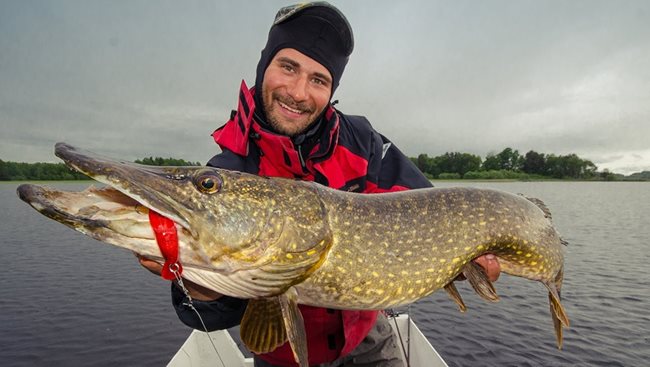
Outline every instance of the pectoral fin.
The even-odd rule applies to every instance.
[[[252,299],[248,301],[248,304],[240,325],[240,333],[242,341],[250,351],[257,354],[270,352],[287,341],[287,334],[285,329],[279,297],[259,299]]]
[[[462,272],[476,292],[483,298],[489,301],[494,302],[498,301],[499,297],[492,283],[488,278],[482,267],[474,262],[468,262],[463,268]]]
[[[291,288],[282,295],[278,297],[282,312],[283,319],[288,338],[293,351],[295,361],[302,367],[308,367],[308,360],[306,339],[306,335],[303,318],[298,307],[296,291],[292,288]]]

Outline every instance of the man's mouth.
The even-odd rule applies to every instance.
[[[292,113],[298,114],[302,114],[306,112],[302,110],[290,107],[290,106],[278,100],[278,104],[284,109]]]

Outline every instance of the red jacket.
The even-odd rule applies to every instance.
[[[213,133],[214,140],[222,148],[222,153],[212,158],[207,165],[272,177],[287,177],[317,182],[336,189],[365,193],[396,191],[431,186],[429,182],[406,156],[401,153],[391,142],[375,131],[365,117],[345,115],[328,105],[320,123],[301,136],[292,138],[274,133],[261,124],[255,113],[254,88],[249,90],[242,81],[238,110],[233,112],[229,121]],[[330,362],[351,352],[366,336],[375,323],[378,311],[357,311],[335,310],[299,305],[305,324],[310,365]],[[285,344],[274,351],[259,357],[273,364],[283,366],[296,366],[289,344]],[[192,326],[191,315],[174,302],[182,320]],[[220,305],[213,305],[220,313],[224,308]],[[214,325],[225,326],[230,324],[215,322]],[[231,303],[235,301],[231,298],[224,301]]]

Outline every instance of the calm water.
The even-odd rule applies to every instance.
[[[563,288],[563,302],[572,324],[565,332],[564,350],[557,351],[545,290],[541,284],[504,275],[496,285],[502,301],[490,305],[476,296],[466,283],[458,287],[469,309],[462,315],[442,291],[412,306],[413,316],[432,343],[451,366],[646,366],[650,358],[650,219],[650,183],[436,183],[439,187],[456,185],[490,187],[540,198],[545,201],[553,213],[557,228],[570,245],[566,249],[565,281]],[[0,269],[4,274],[0,291],[0,366],[115,366],[162,366],[169,360],[190,332],[177,319],[170,303],[168,283],[151,275],[140,267],[131,253],[92,240],[40,215],[17,198],[14,184],[0,184]],[[82,188],[83,184],[59,184],[69,189]]]

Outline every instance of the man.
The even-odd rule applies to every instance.
[[[338,85],[353,47],[352,29],[339,10],[323,1],[283,8],[278,13],[257,67],[255,87],[249,89],[243,82],[240,91],[238,108],[225,125],[215,131],[213,137],[223,151],[208,162],[210,166],[274,177],[286,177],[317,182],[337,189],[365,193],[376,193],[430,187],[430,183],[394,144],[374,130],[364,117],[346,115],[335,109],[330,101]],[[397,345],[385,317],[376,311],[355,311],[335,310],[299,305],[305,321],[310,364],[328,366],[401,366]],[[185,281],[198,311],[209,330],[228,328],[239,324],[247,301],[233,298]],[[255,356],[255,366],[295,366],[291,347],[287,343],[270,353]],[[173,303],[181,321],[194,328],[203,329],[199,318],[184,302],[185,296],[175,284],[172,288]],[[492,256],[479,261],[495,280],[500,268]],[[142,265],[158,273],[161,265],[141,258]]]

